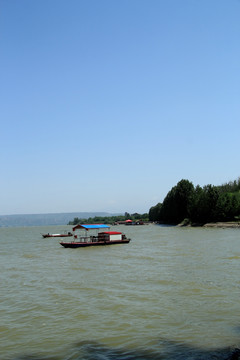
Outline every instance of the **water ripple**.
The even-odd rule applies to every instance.
[[[1,339],[0,356],[1,360],[40,359],[68,360],[117,359],[127,360],[134,359],[172,359],[176,360],[185,359],[228,359],[239,342],[239,321],[238,316],[240,312],[239,293],[239,237],[238,232],[226,229],[208,231],[204,229],[185,229],[150,225],[145,227],[132,227],[124,229],[132,239],[129,245],[73,250],[63,249],[56,240],[42,241],[41,232],[53,232],[58,230],[36,228],[0,229],[1,240],[0,247],[0,323]]]

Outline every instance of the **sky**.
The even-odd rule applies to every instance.
[[[187,179],[195,185],[220,185],[240,178],[239,159],[240,123],[240,0],[14,0],[0,0],[0,112],[1,116],[0,147],[1,180],[0,215],[54,213],[91,211],[117,213],[145,213],[153,206],[163,201],[168,192],[182,179]]]

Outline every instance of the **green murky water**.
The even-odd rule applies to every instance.
[[[240,334],[240,231],[236,229],[215,229],[164,227],[156,225],[144,226],[116,226],[112,229],[122,231],[133,240],[128,244],[102,247],[71,249],[65,249],[59,245],[59,239],[54,238],[42,239],[41,232],[58,232],[72,229],[68,226],[12,228],[0,228],[0,359],[50,359],[59,360],[108,359],[225,359],[230,353],[232,347],[238,346]]]

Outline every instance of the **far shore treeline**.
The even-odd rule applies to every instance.
[[[203,225],[212,222],[223,222],[240,221],[240,178],[237,180],[219,186],[215,186],[210,184],[202,187],[198,185],[195,187],[189,180],[183,179],[176,184],[167,194],[162,203],[158,203],[150,208],[149,213],[140,214],[138,213],[130,214],[126,211],[124,215],[112,216],[98,216],[82,219],[75,217],[74,220],[69,222],[69,225],[75,225],[81,223],[87,223],[91,224],[96,223],[112,224],[125,221],[129,219],[136,222],[139,220],[146,222],[150,221],[165,224],[170,224],[174,225],[178,224],[187,225]]]
[[[131,220],[134,222],[141,220],[144,222],[147,222],[149,218],[149,214],[147,213],[143,214],[133,213],[135,214],[130,214],[126,211],[124,215],[108,216],[99,216],[91,217],[87,219],[80,219],[77,217],[74,218],[74,220],[69,222],[68,225],[73,225],[86,223],[89,224],[100,224],[98,223],[107,224],[114,224],[119,222],[123,222],[127,220]]]

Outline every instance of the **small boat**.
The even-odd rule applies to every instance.
[[[48,234],[42,234],[43,239],[44,238],[55,237],[68,237],[73,236],[73,233],[69,232],[65,232],[65,233],[56,234],[52,234],[46,233]]]
[[[85,234],[79,235],[74,235],[74,240],[70,242],[63,241],[59,243],[66,248],[74,248],[94,246],[101,246],[117,244],[125,244],[129,243],[131,239],[128,239],[125,234],[115,231],[99,231],[102,229],[109,228],[109,225],[100,224],[82,225],[78,224],[73,229],[73,233],[77,229],[85,230]],[[90,230],[96,230],[97,232],[94,236],[87,232]]]

